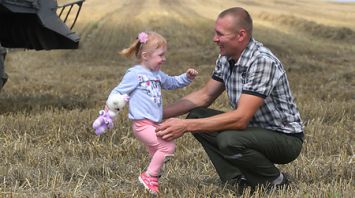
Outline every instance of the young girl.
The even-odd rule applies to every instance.
[[[175,149],[175,141],[168,142],[156,136],[155,129],[158,123],[162,121],[162,100],[161,89],[165,89],[169,90],[184,87],[191,83],[198,73],[195,69],[189,69],[184,73],[178,76],[169,76],[160,70],[161,66],[165,61],[165,54],[167,50],[167,42],[160,34],[153,32],[141,32],[129,48],[122,50],[120,54],[128,57],[134,54],[138,60],[138,64],[128,69],[121,82],[112,90],[110,95],[115,94],[125,94],[129,95],[129,119],[132,120],[132,126],[135,137],[145,145],[150,156],[151,160],[146,170],[138,178],[141,184],[153,194],[159,193],[158,186],[158,179],[160,175],[160,171],[167,156],[173,156]]]

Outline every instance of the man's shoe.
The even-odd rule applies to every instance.
[[[287,188],[290,183],[289,178],[288,180],[289,176],[285,173],[280,173],[283,174],[283,179],[281,183],[280,184],[276,184],[275,187],[278,189]]]
[[[240,175],[227,181],[227,185],[228,184],[232,186],[236,189],[236,190],[239,195],[243,194],[243,192],[246,188],[250,187],[250,186],[247,180],[243,175]]]
[[[284,173],[280,173],[283,175],[283,179],[282,179],[281,183],[277,184],[270,184],[270,182],[267,186],[266,184],[266,190],[269,191],[274,190],[287,189],[290,183],[289,177],[288,174]]]
[[[246,178],[242,175],[239,175],[227,181],[226,183],[233,186],[239,185],[237,186],[244,186],[248,185]]]

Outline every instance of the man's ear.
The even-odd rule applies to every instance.
[[[240,29],[240,31],[238,33],[238,41],[241,42],[245,40],[246,39],[248,39],[248,37],[247,33],[245,29]]]

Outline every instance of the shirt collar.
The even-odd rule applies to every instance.
[[[252,52],[256,45],[256,40],[255,42],[254,38],[251,38],[247,46],[243,51],[237,62],[237,65],[245,65],[248,60],[249,60],[252,55]]]

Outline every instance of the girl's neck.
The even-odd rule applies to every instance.
[[[139,63],[142,67],[150,71],[154,71],[142,62],[140,63]]]
[[[141,62],[138,64],[147,69],[149,69],[149,67],[147,66],[142,62]]]

